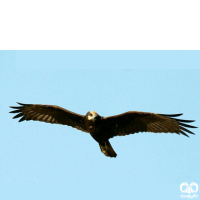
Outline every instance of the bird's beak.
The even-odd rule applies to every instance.
[[[92,120],[93,122],[96,121],[97,117],[94,117]]]
[[[98,115],[93,118],[93,122],[94,122],[100,117]]]

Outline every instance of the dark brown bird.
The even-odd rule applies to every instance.
[[[153,113],[132,111],[126,112],[122,114],[108,117],[103,117],[99,115],[94,111],[90,111],[84,116],[70,111],[65,109],[58,106],[51,105],[31,104],[27,104],[17,103],[21,106],[14,107],[10,107],[16,110],[14,110],[9,113],[19,113],[12,118],[22,117],[19,122],[26,120],[32,120],[45,122],[55,124],[59,124],[71,126],[85,132],[89,132],[92,137],[99,143],[101,151],[107,156],[112,157],[116,157],[117,155],[110,144],[109,139],[115,136],[123,136],[140,132],[150,132],[159,133],[163,132],[166,133],[170,132],[171,133],[182,134],[188,137],[187,133],[194,134],[194,133],[184,127],[191,128],[197,128],[197,127],[186,124],[195,121],[193,120],[184,120],[174,118],[183,114],[174,114],[170,115]]]

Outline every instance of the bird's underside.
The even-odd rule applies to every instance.
[[[93,111],[89,111],[85,116],[70,111],[65,109],[58,106],[51,105],[33,104],[27,104],[17,103],[21,106],[13,107],[11,106],[14,110],[9,113],[17,113],[13,118],[20,118],[19,122],[26,120],[32,120],[55,124],[67,125],[82,131],[87,132],[98,142],[101,150],[104,155],[111,157],[116,157],[117,155],[110,144],[109,139],[116,136],[123,136],[140,132],[167,133],[171,133],[182,134],[188,137],[188,134],[195,134],[187,128],[198,128],[187,124],[195,121],[193,120],[187,120],[177,119],[181,114],[176,114],[170,115],[154,113],[146,112],[129,111],[122,114],[108,117],[103,117],[99,115]]]

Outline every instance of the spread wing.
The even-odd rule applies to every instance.
[[[115,136],[122,136],[139,132],[150,132],[159,133],[163,132],[166,133],[170,132],[171,133],[182,134],[188,137],[190,137],[185,133],[195,134],[186,128],[197,128],[197,127],[189,125],[186,123],[194,122],[194,120],[184,120],[174,118],[183,114],[179,114],[169,115],[152,113],[142,112],[131,111],[122,114],[108,117],[104,117],[104,120],[105,126],[109,134],[110,132],[109,138],[111,138]]]
[[[18,121],[20,122],[26,120],[33,120],[38,121],[55,124],[59,124],[71,126],[78,129],[82,131],[88,132],[86,128],[85,123],[84,116],[72,112],[58,106],[51,105],[33,104],[27,104],[17,103],[21,106],[14,107],[10,107],[16,110],[14,110],[9,113],[18,113],[17,115],[12,118],[16,118],[20,117],[22,118]]]

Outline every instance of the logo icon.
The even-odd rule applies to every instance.
[[[199,196],[195,194],[191,195],[189,194],[196,193],[198,190],[198,184],[194,182],[193,181],[190,185],[186,182],[183,182],[180,186],[180,191],[183,193],[189,193],[186,195],[180,195],[181,198],[186,198],[191,199],[196,198]]]

